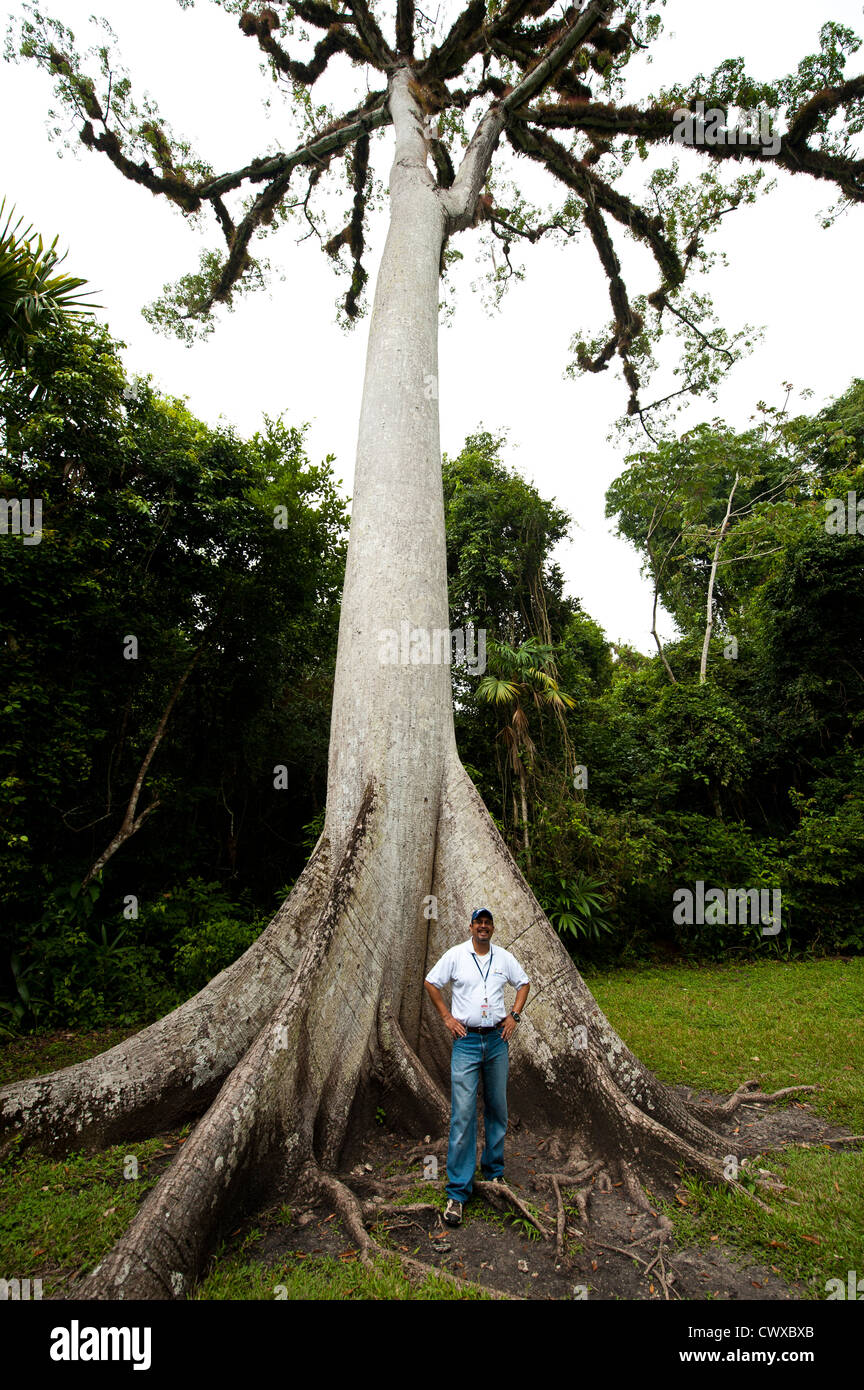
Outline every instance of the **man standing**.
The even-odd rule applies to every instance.
[[[529,978],[510,952],[490,946],[495,924],[489,908],[478,908],[471,916],[471,939],[448,950],[425,978],[425,987],[454,1041],[451,1058],[451,1119],[448,1154],[445,1222],[454,1227],[461,1223],[463,1206],[471,1194],[476,1163],[477,1097],[481,1074],[483,1082],[485,1145],[481,1158],[482,1175],[491,1181],[502,1178],[504,1141],[507,1127],[507,1103],[506,1092],[509,1062],[509,1039],[518,1024],[529,990]],[[506,982],[518,988],[514,1008],[508,1013],[503,994]],[[452,981],[452,1012],[448,1009],[440,991]]]

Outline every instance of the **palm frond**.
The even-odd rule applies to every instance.
[[[494,675],[486,675],[477,687],[477,694],[478,698],[487,702],[496,704],[509,703],[513,702],[518,696],[518,686],[512,681],[505,680]]]
[[[513,712],[511,724],[518,736],[523,740],[525,739],[529,728],[527,717],[522,709],[517,705]]]
[[[6,213],[5,223],[0,234],[0,370],[10,371],[25,366],[31,346],[41,332],[68,315],[90,313],[99,306],[77,292],[88,281],[56,270],[66,257],[57,253],[57,236],[48,247],[30,225],[22,231],[22,217],[14,221],[15,207],[6,212],[6,198],[0,200],[0,221]]]

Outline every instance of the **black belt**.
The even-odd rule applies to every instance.
[[[466,1031],[470,1033],[487,1034],[494,1031],[498,1031],[505,1020],[501,1020],[495,1025],[484,1027],[476,1027],[466,1026]]]

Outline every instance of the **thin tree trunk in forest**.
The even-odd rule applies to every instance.
[[[658,586],[655,580],[652,613],[652,625],[651,630],[660,658],[672,684],[677,684],[676,678],[670,666],[658,634],[657,627]]]
[[[660,657],[671,683],[676,684],[676,678],[666,657],[657,629],[657,610],[659,598],[659,588],[661,575],[672,549],[676,545],[680,535],[675,540],[665,556],[659,571],[657,571],[652,550],[650,544],[650,531],[649,540],[646,544],[647,551],[650,559],[653,578],[653,598],[651,631]]]
[[[711,637],[713,629],[713,616],[714,590],[720,550],[723,539],[728,529],[732,503],[739,479],[737,471],[729,496],[725,515],[717,539],[714,550],[708,586],[706,604],[706,626],[700,664],[700,684],[704,684],[707,679],[707,663]]]
[[[528,808],[525,771],[520,757],[519,762],[519,777],[523,832],[523,846],[526,856],[526,866],[531,869],[531,860],[528,815]]]
[[[161,803],[156,797],[140,814],[136,816],[138,802],[150,764],[163,738],[172,711],[204,647],[199,645],[185,670],[175,684],[138,772],[120,827],[108,845],[83,878],[80,887],[83,892],[125,842],[135,834],[149,816]]]

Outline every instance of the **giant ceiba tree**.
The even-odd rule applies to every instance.
[[[470,0],[437,40],[413,0],[398,0],[393,14],[378,0],[296,0],[242,9],[236,0],[219,0],[284,81],[307,128],[295,148],[253,157],[244,167],[215,175],[147,104],[139,106],[107,47],[80,57],[68,30],[28,6],[19,49],[53,75],[61,97],[80,120],[80,139],[127,178],[191,214],[212,211],[226,242],[154,312],[182,332],[262,275],[252,253],[257,236],[292,215],[313,216],[316,196],[343,180],[347,219],[324,248],[349,260],[348,318],[362,312],[367,204],[374,187],[369,142],[391,140],[390,219],[371,315],[334,694],[325,828],[292,893],[252,948],[185,1005],[109,1052],[56,1074],[11,1086],[2,1093],[2,1126],[45,1148],[94,1147],[145,1135],[194,1115],[201,1117],[177,1158],[82,1291],[95,1298],[186,1296],[229,1212],[258,1200],[271,1184],[303,1185],[337,1206],[365,1254],[370,1248],[359,1202],[337,1165],[374,1087],[383,1087],[418,1133],[445,1128],[447,1053],[439,1021],[424,1014],[422,979],[430,963],[464,934],[471,906],[493,907],[502,944],[515,950],[534,984],[529,1007],[512,1049],[511,1095],[526,1123],[556,1130],[560,1172],[575,1186],[606,1173],[644,1207],[643,1187],[685,1170],[737,1186],[717,1116],[756,1096],[751,1083],[714,1111],[661,1084],[618,1037],[596,1004],[510,856],[456,753],[449,666],[425,659],[420,636],[410,661],[382,661],[381,632],[432,634],[449,628],[437,393],[439,291],[450,242],[473,229],[498,239],[506,267],[516,242],[587,234],[608,280],[613,322],[604,337],[576,344],[577,365],[596,372],[618,359],[632,417],[654,418],[642,397],[656,335],[667,323],[683,335],[681,392],[698,391],[737,350],[689,287],[693,272],[710,260],[709,235],[731,209],[752,199],[769,157],[758,120],[730,126],[724,139],[697,115],[690,126],[706,172],[690,186],[673,167],[682,105],[769,109],[784,123],[773,166],[833,184],[842,204],[864,200],[864,164],[851,143],[862,122],[864,77],[845,78],[844,63],[859,41],[837,24],[823,27],[821,49],[778,83],[756,83],[737,59],[649,102],[624,102],[627,63],[659,32],[649,5],[604,0],[563,8],[549,0]],[[657,264],[657,287],[637,298],[626,287],[614,242],[620,232],[645,244]],[[308,98],[317,82],[340,67],[355,101],[338,116]],[[518,191],[525,158],[551,177],[554,206],[541,215]],[[619,177],[635,152],[653,169],[642,202],[621,190]],[[505,180],[508,147],[515,157],[516,192]]]

